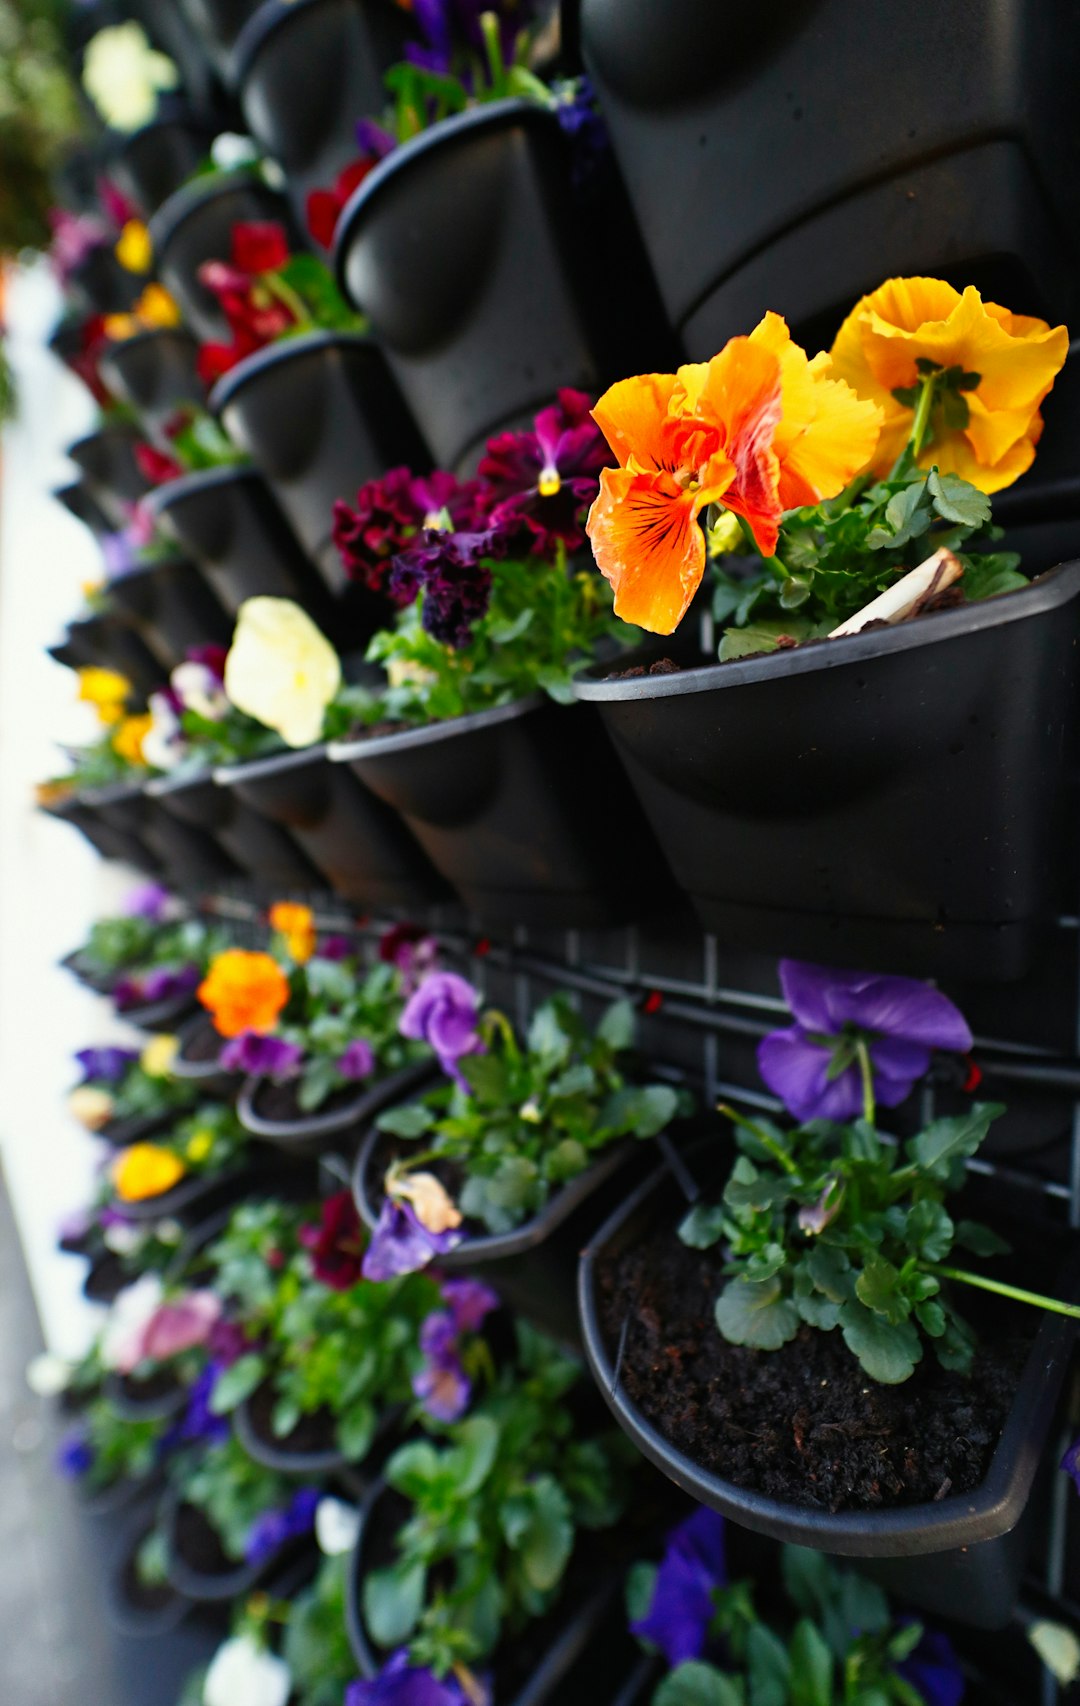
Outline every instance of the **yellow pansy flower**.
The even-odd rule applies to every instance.
[[[312,910],[301,903],[277,902],[269,910],[270,927],[282,936],[288,954],[298,964],[306,963],[314,954],[316,943],[316,932]]]
[[[176,326],[181,323],[181,313],[176,301],[165,287],[156,282],[151,282],[143,290],[134,307],[134,313],[143,326],[151,328]]]
[[[138,219],[130,219],[124,224],[114,250],[117,259],[126,270],[136,274],[145,274],[149,272],[153,258],[153,247],[146,223]]]
[[[171,1151],[150,1143],[137,1143],[122,1151],[110,1168],[110,1177],[117,1196],[123,1201],[140,1201],[161,1195],[172,1188],[186,1173],[184,1162]]]
[[[261,596],[248,599],[240,607],[235,631],[225,668],[225,691],[234,706],[278,733],[290,747],[299,748],[315,743],[322,733],[325,711],[342,683],[341,665],[337,653],[308,615],[291,600]]]
[[[119,672],[95,666],[89,666],[78,669],[78,701],[92,704],[96,709],[101,722],[108,725],[119,722],[123,716],[125,702],[132,690],[131,683]]]
[[[153,719],[149,712],[123,718],[112,737],[112,746],[117,755],[133,766],[145,764],[143,753],[143,742],[152,727]]]
[[[178,1047],[178,1039],[172,1034],[156,1034],[146,1043],[140,1055],[140,1066],[148,1076],[164,1078],[171,1074]]]
[[[187,1159],[197,1164],[207,1159],[214,1146],[214,1133],[206,1128],[201,1128],[191,1136],[185,1147],[185,1154]]]

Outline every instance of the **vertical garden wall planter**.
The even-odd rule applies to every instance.
[[[77,829],[101,857],[125,863],[150,875],[160,875],[163,867],[159,858],[139,837],[118,830],[101,820],[92,802],[70,795],[40,808],[48,815]]]
[[[192,32],[199,42],[221,80],[228,86],[233,80],[231,71],[232,51],[235,41],[258,4],[258,0],[178,0],[179,7]]]
[[[157,488],[145,501],[159,523],[201,565],[224,608],[233,615],[246,598],[262,595],[287,598],[301,605],[329,637],[333,638],[337,612],[326,586],[301,549],[261,475],[251,467],[220,467],[186,475]]]
[[[447,898],[448,889],[396,812],[341,765],[330,763],[324,744],[297,752],[289,752],[217,770],[215,780],[255,812],[286,828],[339,897],[366,908],[411,907]]]
[[[304,224],[306,197],[312,189],[330,187],[341,170],[359,155],[355,129],[358,119],[381,112],[387,98],[382,75],[393,62],[403,59],[409,32],[405,11],[392,0],[267,0],[254,13],[236,41],[233,69],[247,128],[266,153],[278,161],[286,173],[297,217]]]
[[[48,651],[52,657],[71,668],[96,665],[116,670],[130,681],[137,695],[144,697],[161,685],[161,666],[142,638],[125,619],[110,611],[78,619],[69,624],[65,639]]]
[[[686,1212],[686,1199],[670,1173],[663,1168],[641,1184],[600,1229],[580,1259],[579,1298],[586,1353],[594,1378],[620,1425],[647,1458],[694,1498],[748,1529],[839,1557],[853,1557],[889,1590],[936,1613],[987,1628],[1004,1627],[1014,1607],[1030,1533],[1032,1487],[1040,1459],[1048,1450],[1076,1336],[1076,1323],[1056,1314],[1042,1316],[1013,1404],[983,1484],[963,1495],[943,1496],[928,1504],[838,1512],[784,1501],[720,1478],[671,1444],[634,1403],[620,1381],[621,1352],[604,1324],[598,1270],[608,1261],[641,1242],[653,1228],[676,1225]],[[1079,1270],[1075,1253],[1053,1295],[1075,1297]]]
[[[232,253],[232,230],[236,223],[276,221],[284,224],[292,234],[292,224],[284,198],[250,171],[239,171],[196,179],[174,193],[156,212],[149,225],[159,277],[176,299],[189,326],[200,340],[228,340],[229,327],[214,296],[198,281],[198,268],[209,260],[230,262]]]
[[[178,326],[149,329],[110,345],[100,362],[100,370],[110,390],[134,409],[148,435],[168,449],[169,441],[163,429],[183,406],[201,404],[206,393],[196,369],[198,346],[188,329]]]
[[[158,118],[118,141],[109,166],[120,187],[133,201],[144,219],[149,219],[161,205],[189,179],[208,155],[215,132],[211,126],[192,112],[181,110]]]
[[[90,315],[104,315],[123,312],[131,308],[140,294],[145,280],[121,265],[111,243],[104,243],[89,250],[85,257],[69,271],[66,283],[67,293],[77,308]]]
[[[138,466],[134,448],[140,441],[141,434],[134,425],[124,422],[114,422],[103,426],[69,446],[67,454],[80,470],[83,483],[113,526],[118,529],[127,525],[130,505],[140,499],[149,489],[149,482]]]
[[[193,562],[178,556],[140,565],[109,582],[110,598],[136,627],[162,666],[161,674],[167,674],[190,650],[209,643],[228,644],[232,629],[231,620]]]
[[[90,530],[98,538],[113,530],[108,518],[82,480],[78,479],[53,489],[52,496],[73,516]]]
[[[183,892],[194,892],[217,885],[240,874],[240,868],[219,843],[205,831],[169,812],[156,800],[144,795],[146,815],[141,833],[142,838],[157,857],[171,887]]]
[[[191,776],[167,775],[147,783],[147,794],[175,817],[213,837],[237,866],[264,889],[284,893],[292,889],[310,889],[318,886],[317,874],[287,831],[254,812],[226,789],[216,788],[208,771]]]
[[[106,1583],[106,1609],[111,1626],[122,1636],[136,1638],[153,1638],[166,1634],[177,1627],[192,1609],[192,1602],[167,1582],[151,1585],[140,1581],[136,1563],[139,1550],[153,1530],[156,1516],[155,1504],[143,1502],[122,1524]]]
[[[314,332],[284,339],[239,363],[216,384],[209,400],[234,442],[247,452],[266,479],[303,546],[332,589],[339,591],[348,584],[331,537],[333,502],[338,498],[353,499],[359,486],[401,463],[423,472],[430,460],[381,354],[372,339],[362,334]],[[388,620],[387,602],[357,587],[349,588],[351,620],[357,643]]]
[[[335,234],[335,263],[343,292],[367,316],[440,466],[473,469],[488,437],[497,429],[524,425],[563,385],[598,390],[605,370],[602,336],[592,309],[598,258],[575,219],[568,144],[554,115],[530,102],[492,102],[446,120],[399,147],[371,172],[347,204]]]
[[[400,812],[433,864],[484,922],[544,926],[602,925],[634,916],[663,892],[665,881],[652,837],[617,773],[602,728],[593,715],[571,718],[540,693],[509,705],[413,729],[336,743],[328,749],[332,761],[348,763],[363,783]]]
[[[727,943],[835,963],[976,978],[1021,976],[1031,953],[1035,928],[1064,900],[1063,835],[1071,793],[1080,651],[1080,562],[1054,570],[1022,590],[883,630],[728,663],[612,680],[597,666],[577,678],[575,692],[598,708],[667,857],[705,925]]]
[[[433,1072],[429,1062],[422,1062],[368,1084],[340,1091],[325,1108],[306,1115],[298,1111],[291,1117],[285,1117],[267,1106],[268,1099],[283,1090],[288,1094],[290,1085],[276,1086],[264,1077],[250,1077],[244,1083],[237,1101],[237,1113],[242,1125],[253,1135],[291,1155],[311,1158],[333,1150],[349,1149],[383,1109],[408,1098],[430,1081]]]
[[[1067,109],[1080,49],[1064,0],[1036,14],[1021,0],[973,0],[959,11],[925,0],[891,0],[869,12],[855,0],[773,6],[766,16],[746,8],[718,36],[710,0],[679,0],[660,9],[647,0],[581,0],[582,48],[672,321],[692,359],[708,359],[732,334],[748,332],[767,308],[785,314],[797,333],[830,335],[854,299],[890,275],[944,275],[961,286],[970,282],[1022,313],[1067,317],[1075,302],[1080,145]],[[890,62],[889,100],[880,99],[886,42],[917,38],[921,51]]]

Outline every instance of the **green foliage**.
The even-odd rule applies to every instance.
[[[345,1599],[346,1557],[325,1558],[312,1585],[299,1594],[287,1609],[282,1655],[292,1674],[294,1706],[340,1706],[348,1684],[356,1675],[356,1665],[346,1632]]]
[[[99,976],[123,972],[136,976],[157,968],[195,964],[202,970],[227,943],[224,932],[197,919],[157,921],[146,917],[120,915],[96,920],[77,956],[79,969]]]
[[[396,1536],[394,1562],[365,1574],[362,1609],[371,1639],[387,1649],[406,1643],[413,1662],[444,1676],[457,1661],[467,1664],[488,1657],[504,1636],[511,1636],[555,1603],[580,1530],[605,1528],[617,1521],[623,1506],[623,1437],[589,1437],[577,1425],[566,1398],[581,1377],[580,1369],[536,1333],[520,1325],[518,1366],[503,1368],[494,1387],[465,1420],[443,1426],[444,1444],[416,1440],[399,1448],[386,1467],[387,1481],[412,1507]]]
[[[315,1112],[334,1092],[345,1087],[357,1088],[357,1082],[342,1076],[337,1064],[351,1042],[363,1039],[371,1046],[375,1063],[368,1085],[431,1055],[425,1044],[403,1038],[396,1029],[405,999],[400,971],[388,964],[378,962],[362,977],[356,960],[337,961],[315,956],[292,975],[293,996],[284,1022],[275,1034],[304,1048],[304,1059],[297,1085],[297,1101],[304,1112]]]
[[[340,293],[329,267],[312,253],[300,252],[291,255],[286,263],[274,272],[261,274],[258,281],[298,314],[297,323],[285,336],[316,330],[363,332],[367,323],[364,317],[351,308]]]
[[[170,450],[187,472],[197,472],[218,467],[242,464],[247,458],[232,442],[219,422],[205,408],[188,403],[179,412],[179,424],[175,429],[170,425]]]
[[[888,1143],[864,1120],[845,1127],[821,1119],[786,1132],[765,1119],[741,1120],[736,1136],[739,1151],[719,1205],[694,1207],[679,1231],[685,1243],[703,1249],[723,1240],[729,1248],[728,1279],[716,1305],[717,1326],[728,1342],[772,1350],[792,1339],[803,1322],[822,1331],[838,1330],[871,1379],[893,1385],[909,1378],[929,1338],[945,1366],[966,1369],[974,1349],[970,1331],[948,1301],[932,1268],[947,1259],[955,1242],[986,1254],[1003,1247],[991,1230],[970,1222],[955,1223],[943,1204],[963,1181],[965,1160],[975,1154],[1000,1106],[977,1103],[961,1117],[938,1119],[902,1146]]]
[[[287,1506],[295,1490],[295,1482],[255,1463],[231,1436],[223,1442],[212,1445],[199,1455],[187,1455],[174,1459],[168,1472],[183,1501],[201,1509],[229,1558],[238,1562],[244,1558],[248,1535],[257,1518],[269,1510]]]
[[[393,106],[383,122],[399,143],[410,140],[434,124],[474,106],[508,98],[525,99],[551,109],[556,103],[553,93],[528,67],[534,44],[529,30],[520,30],[508,61],[503,53],[498,24],[481,16],[480,22],[484,43],[483,51],[459,51],[452,69],[444,73],[404,61],[391,66],[383,78]]]
[[[688,1107],[686,1096],[663,1084],[628,1084],[618,1060],[633,1036],[634,1018],[629,1002],[614,1003],[591,1034],[566,995],[557,995],[536,1010],[523,1048],[502,1016],[488,1014],[482,1022],[487,1050],[459,1062],[469,1089],[443,1084],[416,1102],[385,1112],[376,1124],[400,1139],[420,1142],[424,1158],[452,1163],[466,1175],[459,1203],[462,1212],[494,1233],[506,1232],[540,1211],[554,1189],[582,1173],[601,1150],[621,1137],[652,1138]],[[398,1170],[422,1163],[405,1161]]]
[[[149,1117],[174,1112],[180,1113],[194,1102],[199,1090],[195,1083],[168,1076],[147,1073],[139,1062],[135,1062],[128,1069],[124,1077],[112,1091],[114,1103],[114,1117],[117,1121],[132,1118]]]
[[[160,1419],[130,1420],[120,1417],[105,1397],[95,1397],[79,1417],[79,1425],[93,1454],[93,1462],[82,1479],[82,1484],[89,1493],[101,1492],[126,1479],[138,1481],[149,1475],[157,1465],[160,1442],[168,1424]]]
[[[390,683],[369,717],[416,724],[437,721],[512,702],[540,689],[560,703],[572,702],[570,683],[577,668],[593,656],[601,643],[632,645],[638,633],[613,617],[611,588],[593,568],[569,571],[562,551],[553,563],[534,556],[521,561],[491,561],[492,589],[488,612],[474,624],[469,644],[459,649],[440,643],[421,627],[422,597],[397,616],[394,627],[375,634],[366,657],[385,666]]]
[[[241,1124],[231,1104],[207,1102],[201,1105],[179,1122],[165,1138],[155,1140],[161,1147],[177,1155],[191,1174],[217,1172],[234,1164],[250,1146],[251,1136]]]
[[[80,127],[77,95],[66,66],[58,7],[45,0],[0,0],[0,161],[0,257],[14,257],[24,250],[47,248],[52,237],[47,215],[55,202],[51,178]]]

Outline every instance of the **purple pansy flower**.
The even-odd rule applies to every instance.
[[[125,916],[145,918],[153,922],[161,922],[167,917],[172,907],[172,898],[168,889],[158,883],[145,883],[137,886],[128,892],[122,903],[121,910]]]
[[[497,526],[463,533],[426,528],[413,544],[394,559],[389,585],[391,595],[403,606],[424,592],[420,623],[426,632],[441,643],[459,650],[470,643],[474,624],[488,612],[493,577],[484,559],[501,554],[506,542],[505,529]]]
[[[471,1706],[457,1681],[451,1677],[441,1682],[430,1670],[410,1665],[407,1651],[403,1649],[392,1656],[375,1679],[354,1681],[346,1690],[344,1706]],[[490,1694],[485,1688],[482,1706],[490,1706]]]
[[[356,953],[356,945],[348,936],[341,934],[331,934],[323,938],[318,947],[317,957],[328,961],[339,962],[352,958]]]
[[[440,1311],[432,1314],[422,1324],[419,1337],[420,1349],[425,1358],[425,1366],[412,1379],[413,1391],[427,1414],[436,1420],[450,1422],[460,1419],[468,1407],[472,1386],[461,1361],[457,1328],[450,1312]]]
[[[406,994],[411,994],[417,986],[436,966],[438,954],[438,944],[434,937],[427,934],[418,926],[403,922],[388,928],[379,939],[378,952],[380,960],[395,967],[401,974],[402,986]]]
[[[131,1066],[139,1060],[139,1052],[114,1046],[97,1046],[77,1051],[74,1058],[82,1069],[85,1079],[106,1083],[116,1083],[123,1079]]]
[[[375,1068],[375,1056],[371,1045],[365,1038],[354,1038],[336,1062],[338,1073],[346,1079],[357,1081],[367,1078]]]
[[[461,1058],[471,1053],[482,1052],[484,1046],[477,1028],[480,1005],[480,995],[465,979],[455,973],[436,971],[427,977],[406,1003],[398,1022],[398,1031],[406,1038],[424,1041],[433,1049],[443,1071],[463,1088],[468,1088],[458,1064]]]
[[[169,1428],[160,1441],[159,1450],[162,1457],[181,1444],[196,1442],[211,1444],[224,1441],[231,1433],[231,1423],[227,1416],[216,1415],[209,1407],[215,1383],[225,1366],[222,1361],[210,1361],[188,1390],[187,1403],[183,1416]]]
[[[362,154],[381,160],[391,153],[397,145],[396,139],[386,128],[369,118],[362,118],[355,123],[354,132],[358,148]]]
[[[245,1545],[245,1559],[250,1564],[262,1563],[271,1557],[291,1539],[298,1538],[309,1532],[314,1525],[315,1513],[321,1495],[317,1489],[305,1487],[298,1490],[287,1506],[266,1511],[256,1518],[249,1529]]]
[[[409,44],[405,49],[408,62],[426,69],[445,74],[456,70],[460,73],[466,70],[469,55],[483,55],[483,37],[479,20],[484,13],[493,13],[498,22],[503,64],[511,64],[519,33],[532,24],[537,10],[537,0],[412,0],[412,17],[425,39],[425,45]]]
[[[219,1318],[212,1327],[208,1341],[208,1347],[215,1364],[222,1368],[230,1367],[243,1355],[254,1348],[254,1342],[249,1339],[242,1326],[235,1322]]]
[[[662,1652],[672,1667],[701,1657],[706,1647],[709,1628],[715,1609],[714,1592],[727,1583],[723,1517],[702,1507],[668,1534],[665,1553],[657,1571],[651,1604],[647,1615],[631,1624],[631,1632],[652,1643]]]
[[[449,1229],[440,1233],[433,1233],[423,1226],[410,1204],[395,1201],[388,1197],[384,1200],[380,1216],[362,1263],[362,1274],[367,1280],[381,1281],[417,1271],[425,1267],[436,1257],[449,1251],[461,1243],[464,1235],[459,1229]]]
[[[119,1012],[124,1012],[136,1007],[175,999],[192,993],[201,981],[202,974],[195,964],[179,966],[163,966],[154,968],[141,976],[121,979],[113,988],[113,1002]]]
[[[852,1052],[855,1039],[864,1038],[868,1045],[876,1100],[885,1107],[898,1106],[928,1069],[933,1048],[966,1054],[972,1047],[972,1034],[955,1005],[939,991],[915,979],[836,970],[784,959],[779,968],[784,995],[798,1023],[770,1034],[758,1045],[757,1058],[762,1079],[801,1123],[819,1117],[843,1122],[861,1113],[863,1097],[859,1066]]]
[[[590,398],[583,392],[566,388],[559,390],[557,402],[535,416],[534,431],[505,432],[490,439],[479,468],[492,524],[506,528],[526,529],[533,535],[533,553],[551,556],[560,540],[570,553],[583,548],[585,511],[598,494],[600,470],[611,464],[611,454],[590,413]]]
[[[1066,1451],[1060,1463],[1060,1468],[1071,1476],[1079,1493],[1080,1491],[1080,1437]]]
[[[466,1276],[447,1278],[441,1281],[440,1288],[443,1299],[449,1309],[456,1330],[460,1333],[478,1331],[489,1313],[500,1306],[500,1300],[497,1294],[480,1280]]]
[[[247,1031],[227,1042],[220,1051],[219,1063],[224,1071],[268,1077],[278,1084],[293,1077],[299,1072],[305,1053],[300,1045],[282,1039]]]
[[[66,1435],[58,1449],[55,1460],[57,1469],[66,1477],[76,1479],[88,1473],[94,1464],[95,1454],[86,1435],[80,1428],[70,1432]]]
[[[916,1648],[895,1667],[898,1674],[917,1690],[927,1706],[961,1706],[966,1690],[966,1682],[951,1642],[942,1631],[926,1630]]]

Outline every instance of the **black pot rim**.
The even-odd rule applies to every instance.
[[[254,1105],[259,1089],[265,1081],[265,1075],[252,1075],[245,1078],[237,1100],[236,1111],[242,1125],[253,1135],[286,1147],[294,1143],[301,1147],[318,1137],[329,1137],[358,1125],[366,1124],[387,1106],[401,1097],[405,1097],[434,1076],[433,1062],[421,1061],[390,1074],[358,1093],[355,1099],[330,1112],[312,1114],[293,1121],[271,1120],[258,1115]]]
[[[614,1142],[601,1151],[590,1166],[550,1195],[546,1204],[531,1218],[506,1233],[468,1236],[459,1245],[436,1258],[436,1266],[447,1271],[467,1269],[473,1264],[515,1257],[539,1246],[589,1197],[594,1189],[612,1177],[632,1154],[635,1139]],[[378,1145],[387,1139],[387,1134],[374,1127],[366,1135],[357,1155],[352,1172],[352,1195],[360,1216],[369,1231],[373,1231],[378,1223],[379,1212],[370,1195],[369,1176]]]
[[[187,1212],[204,1197],[213,1199],[219,1191],[226,1190],[237,1181],[241,1181],[251,1173],[251,1164],[240,1160],[217,1171],[196,1174],[185,1177],[169,1190],[157,1196],[130,1201],[111,1200],[110,1205],[129,1219],[138,1223],[175,1218]]]
[[[77,789],[75,793],[76,803],[93,808],[131,800],[143,796],[148,787],[149,777],[135,781],[110,783],[100,787]]]
[[[187,1388],[177,1379],[172,1387],[155,1398],[141,1401],[130,1396],[124,1389],[124,1376],[117,1371],[110,1371],[105,1380],[104,1391],[113,1409],[122,1420],[134,1422],[145,1420],[165,1420],[176,1415],[185,1408],[188,1398]]]
[[[168,1633],[184,1619],[192,1608],[192,1601],[170,1581],[165,1582],[172,1598],[156,1611],[143,1611],[129,1602],[124,1593],[123,1578],[132,1555],[153,1527],[156,1513],[143,1504],[123,1523],[118,1547],[114,1551],[106,1585],[106,1607],[110,1621],[119,1633],[127,1637],[150,1637]]]
[[[154,1032],[159,1031],[162,1025],[176,1024],[187,1019],[196,1000],[194,991],[162,998],[158,1001],[129,1008],[118,1014],[123,1020],[139,1029]]]
[[[245,461],[185,473],[153,489],[141,502],[155,517],[169,510],[175,502],[219,486],[233,483],[261,481],[261,476],[252,463]]]
[[[155,255],[159,256],[183,224],[214,200],[261,181],[251,169],[238,168],[225,173],[200,174],[182,185],[166,199],[146,222]]]
[[[180,1506],[185,1502],[178,1488],[170,1488],[164,1495],[159,1511],[166,1532],[167,1548],[167,1574],[170,1584],[179,1592],[197,1602],[207,1603],[228,1600],[245,1595],[278,1561],[280,1553],[258,1564],[241,1561],[232,1570],[211,1574],[197,1571],[180,1556],[174,1542],[175,1527]]]
[[[152,777],[145,783],[145,792],[150,799],[158,799],[166,795],[183,792],[203,785],[210,786],[213,780],[213,771],[207,767],[194,772],[180,769]]]
[[[345,264],[348,251],[355,237],[355,227],[365,217],[371,202],[380,195],[385,185],[406,172],[432,152],[452,145],[462,136],[529,123],[560,130],[558,116],[550,109],[521,97],[512,97],[475,106],[441,120],[407,141],[399,144],[375,166],[353,193],[341,211],[335,231],[332,253],[332,265],[340,289],[348,301],[352,300],[345,287]]]
[[[325,349],[359,346],[375,351],[376,345],[368,332],[316,329],[309,332],[284,336],[241,360],[215,383],[208,396],[208,407],[213,414],[219,415],[245,385],[276,366],[299,360],[308,355],[321,353]]]
[[[724,663],[711,663],[674,673],[605,680],[610,664],[588,666],[573,677],[574,697],[585,702],[609,703],[682,696],[821,671],[967,636],[1063,606],[1080,592],[1080,560],[1059,565],[1038,576],[1027,587],[867,633],[844,636],[838,640]],[[641,653],[640,647],[624,655],[623,662]]]
[[[252,69],[253,63],[267,43],[296,18],[317,10],[327,3],[337,4],[339,0],[264,0],[247,20],[233,43],[230,61],[230,75],[234,84],[239,85]]]
[[[692,1497],[743,1526],[786,1542],[851,1557],[907,1557],[941,1553],[989,1541],[1013,1530],[1022,1516],[1053,1418],[1053,1391],[1064,1379],[1078,1323],[1061,1316],[1047,1314],[1038,1329],[1004,1427],[982,1484],[970,1492],[929,1503],[877,1511],[843,1511],[835,1514],[778,1500],[720,1479],[672,1446],[619,1390],[617,1372],[608,1353],[596,1303],[594,1278],[597,1258],[626,1221],[654,1194],[675,1183],[667,1166],[657,1169],[636,1187],[591,1239],[578,1261],[578,1298],[584,1348],[590,1370],[618,1423],[648,1459]],[[1075,1296],[1080,1260],[1074,1248],[1058,1287]]]
[[[176,1034],[178,1041],[176,1056],[171,1069],[174,1077],[196,1082],[222,1076],[224,1072],[217,1059],[193,1061],[184,1059],[185,1044],[196,1031],[205,1025],[213,1029],[212,1018],[207,1010],[200,1008],[181,1026]],[[239,1075],[224,1073],[225,1078],[231,1076],[238,1079]],[[223,1047],[227,1040],[222,1036],[221,1041]]]
[[[348,1460],[338,1446],[308,1451],[289,1451],[283,1448],[276,1448],[256,1431],[250,1416],[250,1398],[246,1398],[231,1415],[234,1435],[252,1460],[276,1472],[290,1476],[334,1474],[346,1468]]]
[[[480,711],[443,719],[375,736],[340,740],[328,744],[327,755],[332,762],[346,762],[425,745],[467,734],[524,716],[542,706],[548,696],[538,690],[526,697]]]
[[[222,787],[232,787],[235,783],[301,768],[325,760],[327,756],[328,742],[320,741],[310,746],[301,748],[289,748],[257,758],[219,766],[214,769],[212,777],[215,784]]]
[[[198,343],[190,330],[184,323],[173,325],[144,327],[121,339],[113,341],[100,358],[100,365],[105,367],[117,356],[127,350],[151,344],[178,341],[197,351]]]
[[[68,456],[74,458],[76,453],[100,441],[120,438],[131,442],[140,440],[141,436],[139,430],[133,422],[128,420],[116,420],[104,422],[89,433],[83,434],[69,445],[66,452]]]

